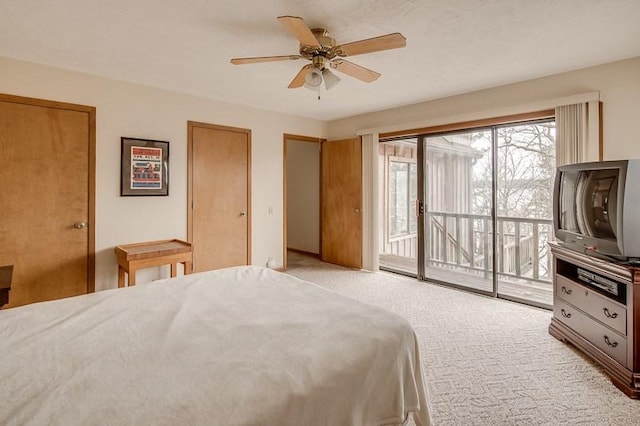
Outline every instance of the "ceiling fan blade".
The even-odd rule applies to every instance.
[[[368,53],[399,48],[406,46],[406,39],[401,33],[394,33],[368,39],[353,42],[337,46],[335,49],[339,56],[351,56]]]
[[[256,63],[269,62],[291,60],[297,60],[303,57],[299,55],[283,55],[281,56],[275,56],[257,57],[235,58],[231,59],[231,63],[236,65]]]
[[[355,64],[351,62],[347,61],[343,59],[336,59],[331,62],[331,67],[343,73],[356,78],[365,82],[370,82],[374,81],[379,78],[381,74],[369,69]]]
[[[302,18],[298,17],[288,16],[281,16],[277,18],[283,26],[299,40],[301,44],[316,47],[320,46],[318,41],[311,31]]]
[[[305,78],[307,74],[309,71],[313,66],[312,64],[308,64],[304,66],[303,66],[298,73],[291,82],[288,87],[289,88],[298,88],[303,86],[305,82]]]

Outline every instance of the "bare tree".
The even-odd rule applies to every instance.
[[[553,181],[555,170],[555,122],[542,122],[502,127],[497,128],[497,162],[496,166],[497,188],[496,198],[497,216],[504,218],[525,218],[550,219],[552,212]],[[474,145],[486,153],[474,166],[474,214],[487,214],[491,211],[492,195],[492,181],[493,177],[491,143],[492,136],[490,132],[482,132],[477,135]],[[550,227],[540,234],[539,255],[541,259],[548,255],[546,242],[551,233]],[[513,238],[515,223],[504,220],[503,238]],[[521,229],[522,233],[531,232],[532,224],[527,224],[525,229]],[[550,271],[540,271],[544,274]]]

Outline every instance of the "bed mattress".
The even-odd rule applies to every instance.
[[[249,266],[207,272],[0,311],[0,424],[118,425],[137,424],[172,425],[370,425],[402,424],[412,412],[417,425],[429,425],[430,420],[416,337],[406,320],[388,311],[346,298],[303,280],[264,268]]]

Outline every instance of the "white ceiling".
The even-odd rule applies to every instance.
[[[0,0],[0,55],[215,99],[324,120],[331,120],[510,83],[632,57],[640,56],[640,0],[243,0]],[[399,31],[408,39],[406,48],[349,57],[350,61],[380,72],[383,77],[372,83],[364,83],[342,74],[342,83],[317,98],[317,94],[304,88],[288,90],[287,86],[306,60],[234,66],[228,61],[233,57],[297,54],[298,42],[275,18],[281,15],[301,16],[311,28],[324,26],[339,44]]]

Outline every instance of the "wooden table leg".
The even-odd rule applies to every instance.
[[[118,268],[118,287],[124,287],[125,273],[124,269],[120,266]]]
[[[190,274],[193,272],[192,267],[192,262],[190,261],[185,261],[184,264],[184,274]]]
[[[129,271],[128,272],[128,286],[135,286],[136,282],[136,276],[135,278],[136,272],[136,270],[135,269],[130,267]]]
[[[176,277],[177,275],[177,263],[171,263],[170,266],[171,272],[171,277]]]

